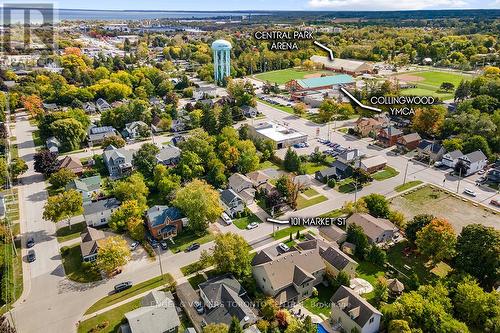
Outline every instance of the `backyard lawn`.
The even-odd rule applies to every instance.
[[[430,273],[430,268],[426,267],[426,261],[423,257],[416,254],[417,253],[412,253],[407,256],[403,255],[403,251],[405,247],[409,246],[408,241],[404,241],[396,244],[387,251],[388,262],[394,266],[398,270],[407,276],[411,279],[414,272],[418,277],[420,283],[424,283],[432,277]],[[403,266],[408,266],[412,269],[408,270]]]
[[[139,298],[115,308],[79,323],[78,329],[78,333],[94,333],[92,332],[107,333],[118,332],[121,324],[124,323],[124,317],[125,313],[129,312],[136,309],[140,307],[141,303],[141,299]]]
[[[260,223],[262,222],[258,217],[253,214],[249,214],[251,215],[241,218],[235,219],[233,220],[233,224],[240,229],[244,230],[247,226],[250,223],[255,222]]]
[[[303,301],[302,305],[308,310],[313,313],[317,315],[323,314],[328,317],[330,313],[331,309],[330,300],[333,295],[334,291],[331,286],[325,286],[322,284],[318,284],[316,288],[318,292],[318,296],[314,297],[310,297]]]
[[[56,232],[57,239],[60,243],[73,239],[80,237],[80,233],[84,230],[86,226],[85,222],[75,224],[71,225],[71,228],[67,226],[59,228]]]
[[[264,81],[268,81],[272,83],[276,83],[280,85],[294,79],[303,79],[304,76],[318,73],[327,73],[332,75],[332,72],[318,71],[309,71],[298,69],[291,68],[287,69],[266,72],[255,75],[255,77],[259,79]]]
[[[135,285],[128,289],[124,291],[117,293],[113,293],[99,300],[90,307],[84,314],[90,314],[107,307],[112,305],[123,301],[129,298],[143,293],[147,291],[163,285],[171,286],[174,281],[173,277],[168,273],[163,275],[164,278],[158,276]]]
[[[65,272],[67,277],[72,280],[78,282],[84,283],[97,281],[101,280],[101,275],[95,270],[91,269],[90,264],[84,264],[82,261],[81,252],[79,244],[74,245],[69,247],[65,247],[61,248],[61,252],[62,260]]]
[[[258,170],[262,170],[269,169],[279,170],[280,168],[281,167],[272,162],[268,160],[267,161],[261,162],[258,167]]]
[[[400,173],[397,170],[389,166],[387,166],[382,170],[377,172],[372,176],[375,180],[380,181],[382,181],[396,176]]]
[[[402,192],[411,188],[419,185],[423,183],[423,182],[419,180],[415,180],[415,181],[406,182],[405,184],[399,185],[395,187],[395,190],[398,192]]]
[[[194,290],[198,289],[199,284],[200,284],[206,281],[206,279],[202,274],[198,274],[190,278],[188,278],[188,281],[193,288]]]

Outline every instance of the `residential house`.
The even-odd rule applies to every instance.
[[[79,159],[75,157],[67,155],[60,161],[59,160],[58,169],[65,168],[70,170],[76,174],[77,175],[81,175],[83,172],[83,166]]]
[[[87,262],[96,261],[97,255],[99,245],[99,241],[105,238],[105,235],[103,231],[88,226],[80,233],[81,241],[80,246],[82,258],[82,261]]]
[[[341,162],[345,164],[349,164],[354,163],[358,160],[360,159],[361,155],[359,150],[357,149],[348,149],[337,156],[336,160]]]
[[[455,151],[445,153],[442,158],[441,161],[443,164],[444,165],[450,168],[454,168],[459,159],[459,158],[463,156],[463,153],[459,150],[453,150]]]
[[[258,318],[254,311],[250,306],[251,302],[245,290],[238,281],[232,276],[228,274],[216,277],[199,284],[200,296],[203,301],[206,311],[204,318],[205,324],[218,323],[222,323],[230,325],[233,317],[236,317],[242,328],[246,328],[257,322]]]
[[[357,264],[335,247],[331,247],[328,243],[314,239],[297,244],[295,248],[285,253],[277,254],[271,250],[272,248],[262,250],[258,252],[252,261],[252,272],[255,280],[258,286],[263,293],[268,296],[273,297],[279,306],[290,306],[299,302],[306,298],[310,297],[315,286],[323,282],[325,274],[329,270],[332,274],[336,274],[340,271],[344,271],[351,276],[354,274]]]
[[[101,178],[98,174],[97,176],[93,176],[79,179],[74,179],[69,182],[64,189],[68,190],[73,189],[81,193],[84,202],[89,202],[98,195],[100,191],[101,182]]]
[[[341,285],[334,294],[331,299],[332,308],[331,313],[331,319],[335,324],[331,326],[339,327],[341,331],[350,332],[356,331],[362,333],[378,333],[382,314],[361,296],[349,288]]]
[[[246,177],[252,182],[254,187],[257,188],[269,182],[270,177],[265,173],[259,170],[258,170],[246,174]]]
[[[59,153],[59,149],[60,149],[62,145],[58,139],[54,137],[51,137],[46,140],[46,146],[49,151],[53,153]]]
[[[245,204],[250,204],[254,200],[256,189],[255,182],[250,179],[246,176],[238,173],[235,173],[230,176],[228,180],[228,188],[231,189],[240,196],[243,200]],[[260,181],[262,176],[258,176]]]
[[[111,105],[105,100],[101,98],[98,98],[96,102],[96,106],[99,112],[103,112],[111,109]]]
[[[103,159],[111,178],[120,178],[124,176],[129,174],[133,169],[132,161],[133,157],[134,151],[123,148],[117,148],[111,145],[104,149],[103,155]]]
[[[318,228],[320,235],[327,240],[333,243],[335,243],[339,245],[343,243],[346,240],[347,236],[347,232],[335,225],[331,225],[329,226],[323,226]]]
[[[500,161],[497,160],[492,168],[487,172],[486,177],[488,181],[494,184],[496,184],[500,183]]]
[[[102,200],[94,201],[90,202],[83,205],[84,210],[83,215],[86,222],[87,226],[95,227],[105,225],[108,223],[112,213],[118,209],[121,203],[115,198],[107,198]]]
[[[347,225],[355,224],[361,227],[371,243],[377,244],[391,241],[398,232],[397,227],[393,223],[386,219],[373,217],[372,215],[365,213],[353,213],[347,220]]]
[[[427,140],[423,139],[425,140],[421,140],[417,148],[417,155],[422,158],[425,158],[433,162],[441,160],[446,151],[443,146],[439,143],[434,141]]]
[[[129,312],[125,313],[125,316],[127,323],[120,326],[120,333],[175,333],[179,332],[179,327],[181,327],[181,323],[177,312],[172,293],[168,291],[153,290],[143,297],[141,301],[141,307]]]
[[[110,126],[104,126],[100,127],[94,126],[95,127],[91,127],[88,131],[88,139],[89,143],[93,146],[100,145],[106,137],[107,138],[113,136],[117,136],[119,135],[117,131],[114,127]]]
[[[464,176],[468,176],[473,174],[483,169],[487,166],[488,162],[487,158],[481,150],[478,150],[459,157],[459,163],[463,163],[465,166],[466,172]]]
[[[334,178],[332,179],[336,179],[337,174],[336,173],[336,167],[332,167],[325,169],[316,171],[315,174],[315,179],[325,184],[327,183],[329,179]]]
[[[309,175],[298,175],[293,178],[294,185],[295,184],[300,185],[302,189],[306,189],[310,187],[313,184]]]
[[[245,202],[233,189],[227,189],[220,192],[220,201],[225,212],[231,217],[235,217],[239,213],[243,212],[245,208]]]
[[[387,159],[384,156],[380,155],[375,155],[377,156],[368,157],[357,162],[356,166],[369,173],[373,173],[382,169],[386,167],[387,163]]]
[[[161,148],[159,153],[156,156],[157,162],[166,166],[173,166],[177,164],[180,160],[181,150],[178,148],[172,145],[166,145]]]
[[[242,111],[244,116],[248,118],[252,118],[256,117],[258,112],[256,108],[255,108],[251,106],[245,105],[241,107]]]
[[[144,133],[149,131],[149,126],[145,123],[142,121],[134,121],[126,124],[124,129],[121,133],[123,137],[127,139],[132,140],[142,137]]]
[[[52,112],[58,110],[59,108],[59,106],[55,103],[43,103],[43,109],[48,112]]]
[[[200,87],[193,92],[193,98],[195,98],[197,100],[201,100],[209,98],[212,98],[217,96],[217,88],[213,87]]]
[[[87,102],[83,104],[83,107],[82,107],[85,112],[86,113],[91,115],[96,113],[97,109],[95,104],[91,102]]]
[[[411,151],[417,148],[420,142],[421,138],[419,134],[417,133],[411,133],[402,136],[398,138],[396,144],[398,149],[402,151]]]
[[[362,137],[372,136],[374,137],[379,131],[379,130],[383,128],[387,123],[381,119],[371,118],[358,118],[360,119],[356,120],[354,129],[356,133],[357,133]]]
[[[186,125],[185,120],[181,119],[173,119],[171,125],[171,131],[174,132],[180,132],[186,130]]]
[[[159,205],[155,205],[147,210],[146,215],[146,224],[149,231],[154,238],[159,239],[168,239],[176,236],[188,223],[188,219],[183,216],[178,208]]]
[[[339,160],[335,160],[331,165],[331,167],[323,170],[316,171],[315,176],[316,179],[321,182],[326,183],[332,178],[336,180],[339,180],[347,178],[351,176],[353,172],[353,167]]]
[[[379,130],[377,137],[377,139],[379,143],[386,147],[390,147],[396,144],[397,140],[402,136],[403,136],[403,132],[393,126],[389,126]]]

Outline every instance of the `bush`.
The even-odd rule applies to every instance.
[[[144,241],[143,240],[142,245],[150,257],[153,258],[156,256],[155,252],[151,245],[146,241]]]
[[[331,188],[334,188],[336,185],[336,180],[333,178],[332,178],[327,181],[327,185]]]
[[[317,287],[313,287],[312,294],[313,297],[318,297],[319,294],[317,289],[315,288]]]

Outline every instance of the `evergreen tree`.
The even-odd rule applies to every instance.
[[[222,111],[219,116],[219,131],[221,131],[224,127],[228,127],[232,126],[233,121],[232,117],[232,113],[231,109],[227,106],[223,107]]]
[[[301,166],[301,162],[300,158],[294,150],[293,150],[289,147],[286,153],[283,164],[285,170],[289,172],[297,172],[300,170]]]
[[[203,129],[211,135],[216,135],[218,131],[217,120],[215,115],[213,111],[208,107],[204,107],[203,109],[203,113],[201,123]]]
[[[233,315],[232,319],[228,332],[229,333],[240,333],[242,332],[242,328],[241,327],[238,319],[234,316]]]

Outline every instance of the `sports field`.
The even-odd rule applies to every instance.
[[[410,83],[415,83],[417,87],[402,90],[402,94],[407,95],[427,96],[428,95],[441,98],[443,100],[452,99],[454,95],[454,91],[446,92],[440,90],[440,87],[443,82],[451,82],[456,88],[463,79],[472,79],[472,76],[456,72],[426,71],[423,72],[411,72],[397,75],[392,77]]]
[[[321,74],[336,75],[332,72],[324,71],[310,71],[290,68],[288,69],[273,71],[262,73],[255,75],[256,78],[264,81],[268,81],[272,83],[276,83],[280,85],[285,83],[291,80],[297,79],[301,79],[309,77],[320,76]]]

